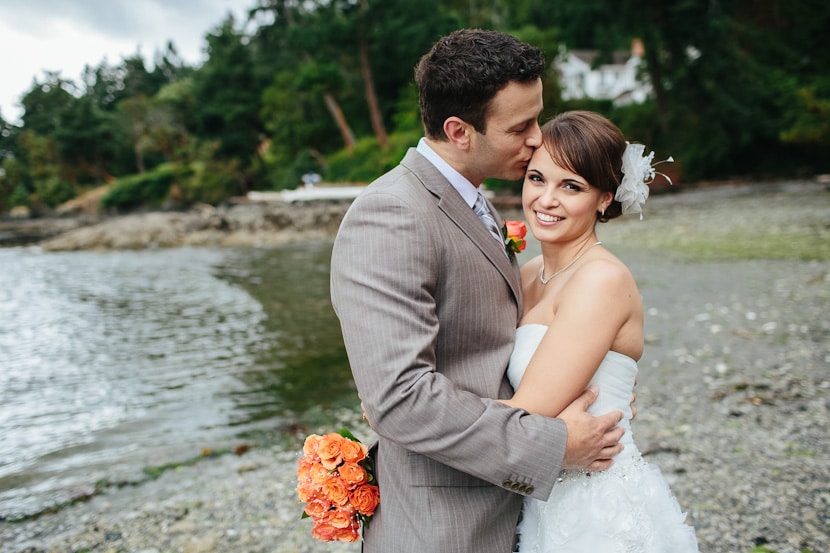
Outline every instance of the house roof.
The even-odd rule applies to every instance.
[[[572,50],[567,52],[569,54],[577,58],[593,68],[594,62],[599,56],[599,52],[594,50]],[[624,65],[631,56],[631,53],[627,51],[618,51],[613,53],[613,63],[604,63],[600,65]]]

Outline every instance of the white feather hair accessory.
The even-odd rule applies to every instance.
[[[649,194],[649,185],[658,173],[667,179],[671,186],[672,182],[667,175],[658,172],[653,168],[660,163],[675,161],[671,156],[665,160],[652,164],[654,156],[654,151],[644,156],[645,146],[641,144],[632,144],[626,141],[627,145],[622,158],[622,166],[623,178],[615,193],[615,200],[622,204],[622,214],[639,213],[642,220],[642,209]]]

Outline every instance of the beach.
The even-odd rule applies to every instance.
[[[764,552],[791,553],[830,551],[830,306],[830,191],[825,183],[813,179],[752,185],[741,184],[689,190],[650,198],[641,222],[636,216],[600,226],[599,238],[630,266],[642,292],[646,315],[646,352],[640,364],[633,435],[646,460],[660,467],[698,536],[702,553]],[[177,464],[140,483],[80,492],[77,503],[19,522],[0,521],[0,549],[3,553],[114,552],[167,553],[247,552],[298,553],[360,551],[360,544],[330,544],[310,538],[310,520],[301,520],[302,505],[296,497],[296,468],[303,436],[336,428],[295,428],[275,442]],[[357,412],[346,410],[337,413],[338,420],[366,442],[374,435]],[[538,245],[531,242],[525,256],[532,257]],[[330,232],[337,215],[325,219]],[[520,213],[504,210],[507,219]]]

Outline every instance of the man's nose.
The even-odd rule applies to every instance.
[[[530,131],[527,141],[526,140],[527,145],[535,149],[542,145],[542,135],[540,127],[538,121],[534,121],[533,125]]]

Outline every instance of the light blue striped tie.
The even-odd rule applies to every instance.
[[[487,205],[486,201],[482,193],[479,191],[477,199],[473,207],[475,212],[485,225],[486,227],[493,237],[501,243],[503,243],[503,239],[495,220]]]

